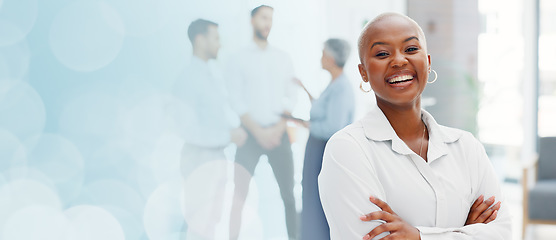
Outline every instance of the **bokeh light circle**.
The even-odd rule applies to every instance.
[[[124,128],[126,137],[138,140],[139,141],[147,141],[151,146],[153,142],[164,134],[171,132],[168,128],[172,120],[170,115],[168,115],[168,109],[174,98],[168,94],[156,93],[137,102],[132,106],[129,109],[124,115],[122,119],[122,127]]]
[[[32,205],[37,205],[46,206],[55,209],[61,209],[61,202],[57,194],[49,187],[39,182],[31,180],[16,180],[0,186],[0,230],[7,223],[8,219],[18,211]]]
[[[141,217],[138,217],[130,212],[117,207],[111,206],[107,206],[103,205],[102,207],[111,213],[119,222],[125,235],[125,240],[141,240],[145,239],[143,237],[145,233]]]
[[[29,68],[30,58],[30,50],[26,40],[22,40],[15,44],[7,46],[0,47],[0,85],[8,86],[12,84],[17,81],[21,81],[28,72]]]
[[[99,239],[106,240],[124,240],[125,236],[121,226],[117,219],[112,214],[106,210],[96,206],[80,205],[68,209],[64,212],[69,220],[74,231],[74,239],[85,240],[95,240]]]
[[[37,0],[5,0],[0,2],[0,46],[5,46],[13,44],[20,41],[26,37],[33,27],[36,21],[38,13],[38,5]]]
[[[6,171],[10,168],[15,164],[15,158],[17,151],[23,147],[23,146],[18,138],[10,132],[4,129],[0,128],[0,173]]]
[[[124,145],[120,143],[110,142],[98,148],[92,153],[89,156],[85,173],[86,177],[85,181],[88,183],[103,179],[118,179],[124,182],[135,182],[134,176],[130,170],[130,166],[134,166],[135,162],[130,153],[126,150]]]
[[[169,134],[161,136],[155,144],[155,148],[152,154],[152,158],[151,162],[154,175],[158,183],[162,183],[176,179],[181,179],[180,166],[181,152],[184,143],[182,139],[175,135]]]
[[[138,185],[138,189],[142,196],[150,196],[154,190],[158,187],[159,184],[158,184],[150,165],[143,164],[139,163],[135,162],[137,163],[133,166],[132,173],[134,178],[133,178]]]
[[[0,128],[8,129],[22,141],[30,137],[40,134],[44,128],[46,115],[45,112],[45,107],[42,99],[35,89],[25,82],[19,82],[5,86],[0,83],[0,117]]]
[[[4,227],[1,239],[6,240],[27,240],[31,239],[52,240],[66,240],[74,239],[67,218],[61,213],[60,209],[44,206],[29,206],[15,213],[9,218]]]
[[[107,143],[107,139],[114,141],[118,141],[119,131],[117,124],[118,117],[122,110],[119,105],[118,99],[110,95],[102,93],[100,89],[86,92],[74,98],[63,107],[60,115],[58,124],[60,133],[73,141],[83,151],[86,156],[91,154]]]
[[[44,134],[30,139],[26,141],[27,157],[27,165],[34,168],[38,169],[51,179],[55,183],[60,195],[64,202],[68,202],[77,196],[81,190],[83,184],[84,172],[84,160],[78,148],[72,142],[61,136],[53,134]]]
[[[145,206],[143,218],[143,222],[147,236],[151,239],[180,239],[175,237],[181,235],[181,231],[184,223],[184,220],[180,210],[180,202],[182,190],[182,181],[179,180],[174,181],[159,185],[149,197]]]
[[[18,180],[30,180],[34,181],[39,182],[49,188],[53,191],[57,192],[57,188],[53,180],[49,178],[46,174],[41,171],[36,169],[37,168],[27,166],[23,164],[22,166],[19,161],[27,161],[18,159],[15,163],[16,165],[8,169],[9,170],[4,171],[4,175],[7,181],[10,182]],[[22,151],[18,151],[18,154]]]
[[[142,216],[142,211],[144,206],[144,202],[143,198],[136,190],[129,185],[119,180],[103,179],[104,180],[99,180],[89,184],[85,187],[83,191],[95,205],[108,206],[113,206],[127,211],[138,217]]]
[[[119,53],[122,47],[124,38],[122,34],[124,31],[124,26],[118,13],[107,2],[98,2],[80,1],[74,3],[60,11],[58,15],[54,18],[50,31],[49,37],[51,49],[58,60],[68,68],[78,71],[93,71],[101,68],[107,65],[113,61]]]
[[[180,24],[174,29],[165,32],[157,33],[157,41],[153,41],[153,43],[145,46],[145,50],[149,53],[149,57],[153,59],[163,59],[166,61],[154,61],[149,64],[150,68],[156,69],[157,73],[157,80],[156,84],[158,88],[171,91],[176,81],[183,81],[185,68],[188,64],[191,55],[190,50],[190,44],[184,44],[189,42],[187,33],[183,28],[183,22],[179,21],[175,21]]]
[[[207,161],[207,162],[199,166],[194,169],[190,169],[190,173],[184,176],[185,180],[184,185],[184,193],[182,203],[182,212],[190,231],[196,234],[210,239],[218,222],[223,221],[222,216],[223,216],[224,204],[227,176],[227,160],[217,160]],[[194,160],[199,162],[199,159]]]
[[[113,0],[111,2],[114,6],[121,14],[123,21],[126,25],[125,34],[130,36],[143,37],[155,33],[168,23],[176,9],[175,6],[182,1],[164,0]]]
[[[129,142],[129,150],[138,164],[152,168],[151,159],[156,147],[156,143],[163,135],[176,133],[172,128],[172,119],[167,110],[173,97],[166,94],[156,93],[149,96],[144,99],[140,99],[131,106],[125,106],[128,110],[123,113],[119,123],[123,132],[123,137],[125,141]]]

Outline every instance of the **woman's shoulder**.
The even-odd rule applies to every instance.
[[[363,126],[360,120],[358,120],[346,126],[342,129],[333,134],[332,136],[328,141],[329,144],[333,144],[336,142],[346,142],[344,141],[353,142],[357,142],[364,141],[366,138],[364,134],[364,131]]]
[[[468,131],[456,128],[446,126],[442,125],[438,125],[440,131],[441,131],[444,142],[448,144],[462,144],[467,146],[470,145],[481,145],[480,141],[474,136],[474,134]]]
[[[367,140],[365,136],[363,128],[360,122],[356,121],[335,133],[327,142],[323,158],[323,164],[327,162],[335,162],[335,164],[339,164],[348,169],[354,170],[370,164],[367,157],[368,155],[364,147]]]

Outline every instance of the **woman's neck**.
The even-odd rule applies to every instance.
[[[423,158],[427,163],[428,159],[427,157],[428,147],[428,132],[424,123],[421,118],[420,98],[414,102],[405,106],[400,106],[377,100],[377,104],[383,112],[399,138],[414,152]]]
[[[335,81],[343,72],[343,69],[341,68],[332,68],[328,70],[331,75],[332,79],[331,82]]]
[[[422,134],[424,126],[424,124],[421,118],[421,113],[420,102],[418,99],[415,103],[404,107],[396,106],[392,104],[388,104],[377,101],[377,105],[382,111],[385,115],[388,120],[396,133],[402,140],[419,138]]]

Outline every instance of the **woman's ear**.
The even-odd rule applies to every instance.
[[[428,61],[428,71],[431,71],[431,58],[430,54],[427,55]]]
[[[368,82],[367,74],[363,64],[358,64],[358,68],[363,81],[366,82]]]

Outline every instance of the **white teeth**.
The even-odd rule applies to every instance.
[[[413,76],[407,75],[401,75],[403,76],[398,76],[393,78],[388,81],[390,83],[395,83],[404,81],[408,80],[413,79]]]

